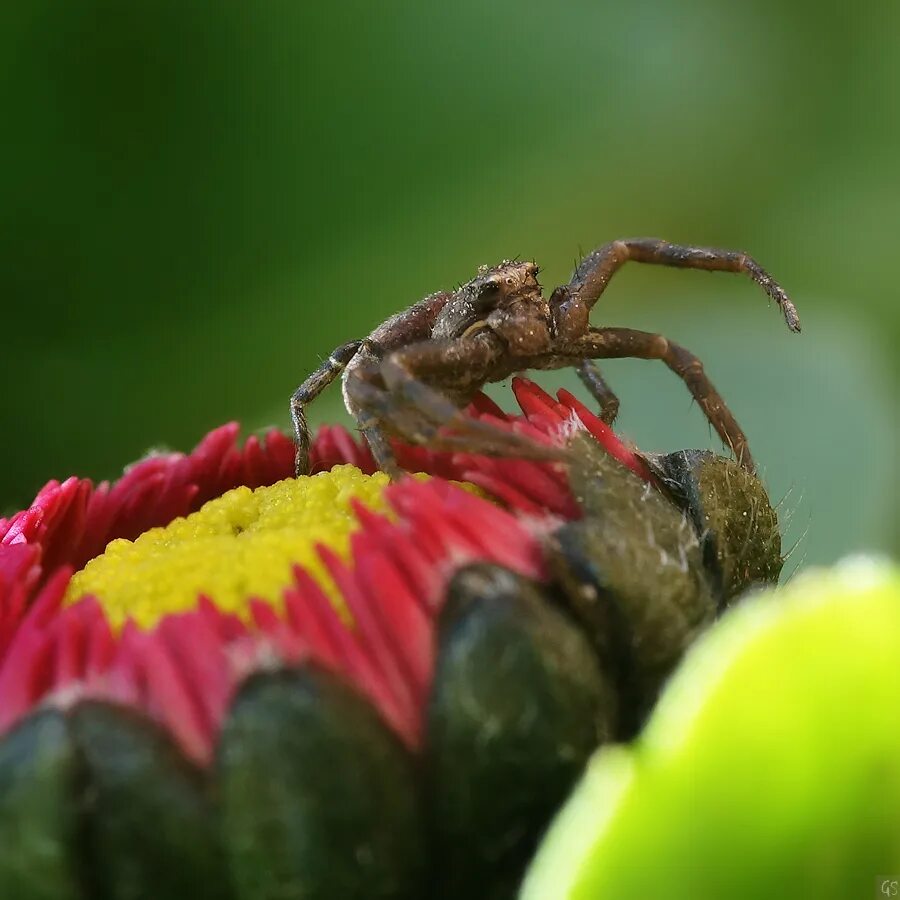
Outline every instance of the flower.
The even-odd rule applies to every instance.
[[[2,752],[22,741],[35,756],[49,732],[102,799],[106,784],[139,789],[141,780],[105,779],[120,746],[144,746],[148,764],[178,758],[218,786],[222,825],[210,810],[191,828],[208,836],[209,857],[190,872],[218,872],[221,852],[228,858],[229,890],[251,897],[260,871],[250,835],[288,834],[265,818],[282,796],[276,791],[266,804],[245,796],[268,797],[274,783],[301,785],[285,816],[298,816],[332,765],[342,776],[304,821],[302,834],[324,834],[300,866],[292,843],[272,891],[302,886],[329,852],[339,854],[321,877],[327,879],[359,860],[359,883],[393,896],[402,870],[407,885],[423,879],[420,801],[400,802],[400,795],[418,796],[408,761],[425,757],[432,779],[431,808],[441,810],[437,829],[463,861],[443,870],[462,873],[470,857],[506,861],[501,876],[514,885],[535,836],[599,742],[619,735],[619,701],[643,709],[686,644],[716,611],[701,563],[701,541],[687,517],[659,492],[671,471],[628,448],[605,424],[565,390],[555,400],[531,383],[517,378],[513,385],[523,416],[509,416],[484,396],[477,397],[467,414],[541,442],[573,450],[573,464],[492,458],[394,444],[401,466],[427,476],[389,484],[364,446],[341,427],[322,427],[312,446],[312,477],[292,479],[293,444],[276,429],[239,447],[234,423],[212,431],[191,454],[156,453],[136,463],[113,485],[74,478],[45,485],[28,509],[0,522],[0,734],[0,820],[4,809],[5,764],[12,783],[23,777],[19,751]],[[635,520],[657,554],[676,562],[696,614],[682,611],[653,660],[609,646],[608,622],[593,621],[611,585],[592,587],[594,552],[610,553],[591,518],[600,468],[604,487],[625,497],[618,523]],[[356,818],[373,823],[350,856],[340,857],[345,834],[322,812],[369,755],[375,782],[400,785]],[[517,803],[489,826],[476,821],[486,807],[460,812],[460,799],[488,773],[490,784],[511,776],[535,784],[524,814]],[[620,644],[646,648],[646,612],[617,581],[611,594],[626,599],[615,620]],[[500,756],[472,755],[474,769],[459,782],[460,754],[483,745],[492,727]],[[508,831],[510,814],[525,824],[514,853],[481,846]],[[591,607],[575,601],[572,614],[559,612],[547,593],[558,579]],[[705,534],[703,552],[723,570],[734,553]],[[407,842],[381,846],[373,828],[381,814]],[[77,812],[103,834],[108,821],[78,795]],[[126,853],[147,854],[145,826],[139,824]],[[684,503],[698,517],[710,499],[696,490]],[[550,738],[546,744],[518,706],[524,701]],[[505,745],[534,753],[535,764],[503,755]],[[162,783],[179,783],[182,763],[168,763]],[[183,787],[194,799],[178,809],[207,809],[208,800]],[[686,484],[706,461],[682,465]],[[316,762],[299,776],[295,768],[305,752]],[[0,855],[0,889],[13,850]],[[323,744],[296,749],[321,729]],[[159,791],[146,789],[139,802],[155,804]],[[341,753],[349,741],[355,749],[341,768]],[[111,743],[110,757],[96,754],[104,739]],[[164,877],[146,860],[147,878]],[[340,802],[362,803],[358,789]]]
[[[544,575],[535,522],[523,525],[525,516],[576,518],[579,513],[559,465],[445,453],[398,445],[402,466],[481,486],[519,515],[439,481],[401,483],[385,490],[386,501],[398,518],[394,522],[355,499],[350,503],[358,521],[349,566],[326,544],[317,544],[319,565],[331,572],[359,630],[349,630],[308,568],[298,566],[284,584],[283,615],[277,615],[272,603],[248,596],[245,616],[224,612],[211,594],[198,591],[196,609],[163,615],[150,630],[91,595],[63,605],[71,576],[113,541],[130,541],[193,511],[235,488],[268,486],[292,475],[293,444],[277,429],[237,445],[238,425],[230,424],[211,432],[191,454],[154,454],[131,466],[113,486],[76,478],[46,484],[28,509],[0,522],[0,728],[7,728],[42,699],[63,692],[102,696],[136,705],[169,726],[189,753],[205,761],[232,690],[262,646],[289,661],[306,654],[340,668],[367,692],[411,745],[418,741],[421,700],[430,674],[427,648],[449,561],[491,560],[534,578]],[[514,421],[483,396],[471,411],[480,418],[544,441],[560,440],[567,430],[583,427],[634,470],[646,476],[646,466],[596,417],[564,390],[557,403],[530,382],[517,380],[514,388],[526,416]],[[339,426],[324,426],[312,446],[313,473],[347,465],[330,482],[347,490],[351,471],[374,473],[372,455]],[[398,649],[383,649],[372,610],[388,617],[391,631],[416,640],[416,659],[397,662]],[[197,646],[204,647],[202,672],[191,671]],[[384,653],[379,667],[372,663],[377,647]],[[243,661],[235,663],[234,646],[242,647]]]

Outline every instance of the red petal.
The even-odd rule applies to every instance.
[[[568,417],[568,411],[558,403],[535,383],[520,376],[512,379],[512,388],[517,401],[525,414],[529,419],[536,418],[543,421],[561,424]]]
[[[332,549],[323,545],[317,545],[317,551],[323,563],[339,589],[354,617],[354,632],[359,634],[361,644],[386,683],[397,706],[405,718],[415,717],[418,712],[416,699],[411,689],[409,671],[404,671],[403,663],[392,651],[390,642],[372,608],[372,598],[355,576],[357,574],[344,565]]]
[[[567,391],[561,389],[558,393],[559,398],[567,407],[575,412],[581,421],[592,435],[605,450],[645,480],[652,481],[652,476],[645,462],[625,446],[610,427]]]
[[[137,657],[137,665],[145,672],[146,700],[147,708],[160,721],[166,725],[186,752],[196,759],[207,761],[211,752],[213,735],[204,723],[200,705],[193,692],[186,673],[173,657],[169,648],[163,641],[154,639],[154,634],[144,634],[134,647]]]

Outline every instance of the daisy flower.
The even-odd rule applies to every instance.
[[[214,430],[189,454],[155,453],[131,465],[113,485],[74,477],[45,485],[30,507],[0,522],[0,897],[216,898],[506,896],[514,892],[541,832],[599,745],[633,736],[689,643],[747,586],[776,580],[782,563],[776,518],[758,481],[733,463],[701,452],[641,456],[565,390],[555,398],[519,378],[513,384],[521,415],[508,415],[482,395],[467,414],[569,452],[569,463],[500,459],[396,444],[400,466],[416,475],[391,484],[361,442],[339,426],[323,426],[312,445],[312,476],[292,478],[294,444],[277,429],[240,444],[234,423]]]

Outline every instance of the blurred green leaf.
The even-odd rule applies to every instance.
[[[791,587],[754,597],[731,613],[690,652],[661,699],[643,735],[633,748],[602,749],[552,828],[533,865],[523,893],[523,898],[716,897],[799,897],[840,898],[870,895],[878,877],[897,877],[900,860],[900,682],[896,677],[900,646],[900,569],[861,557],[832,570],[815,571],[797,579]]]

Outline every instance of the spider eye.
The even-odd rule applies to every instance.
[[[496,302],[500,286],[500,278],[492,277],[485,280],[477,287],[473,297],[473,300],[477,309],[490,309]]]

